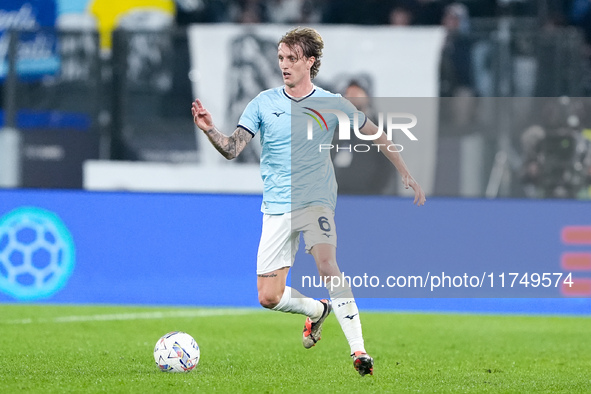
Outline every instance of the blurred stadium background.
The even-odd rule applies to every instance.
[[[225,163],[194,128],[189,107],[195,97],[201,97],[223,129],[230,133],[246,103],[262,90],[282,83],[276,70],[276,40],[292,25],[316,26],[328,43],[317,85],[346,94],[353,84],[367,97],[413,98],[421,108],[428,107],[436,121],[419,139],[420,148],[408,148],[405,159],[438,208],[425,207],[424,216],[407,218],[428,227],[436,208],[448,216],[436,219],[442,233],[447,220],[462,216],[456,239],[475,236],[474,243],[463,245],[464,259],[483,259],[494,266],[496,257],[480,256],[482,249],[503,248],[507,259],[523,263],[517,270],[548,269],[574,272],[583,279],[591,272],[591,218],[587,201],[591,195],[591,1],[584,0],[363,0],[3,0],[0,6],[0,217],[20,207],[37,207],[57,214],[69,229],[76,244],[76,270],[58,293],[20,297],[11,290],[34,283],[11,278],[10,268],[0,267],[1,301],[41,299],[51,302],[199,304],[251,306],[257,303],[252,275],[259,230],[258,196],[261,190],[256,142],[235,162]],[[403,211],[397,200],[404,195],[395,178],[382,170],[383,158],[377,155],[334,158],[342,194],[366,196],[345,198],[363,205],[379,194]],[[441,300],[366,303],[369,307],[434,309],[590,313],[588,298],[567,302],[512,299],[491,301]],[[186,287],[201,284],[190,301],[172,290],[164,297],[148,292],[167,266],[189,273],[181,280]],[[439,240],[436,232],[426,239],[407,239],[409,251],[425,243],[447,253],[441,262],[444,271],[461,245]],[[233,286],[246,297],[239,301],[212,296],[229,279],[219,273],[232,269]],[[4,265],[16,264],[9,255],[9,221],[0,225],[0,254]],[[398,231],[394,215],[359,224],[388,231]],[[458,215],[466,204],[477,204],[475,211],[491,212],[481,218]],[[504,231],[515,223],[524,225],[520,244]],[[220,238],[241,239],[240,250],[227,250]],[[591,282],[583,282],[575,296],[591,297]],[[343,212],[342,240],[348,237],[347,223],[358,223]],[[581,237],[574,240],[563,237],[570,227],[580,230]],[[562,212],[548,221],[539,220],[552,212]],[[206,265],[213,261],[218,265],[213,273]],[[410,253],[404,259],[424,258]]]

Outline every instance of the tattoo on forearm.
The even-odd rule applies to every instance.
[[[227,159],[232,159],[238,156],[250,140],[253,137],[247,131],[238,127],[230,137],[223,135],[215,126],[213,129],[205,131],[206,134],[214,147]]]
[[[272,273],[268,274],[262,274],[256,275],[259,277],[266,278],[277,277],[277,274],[275,273]]]

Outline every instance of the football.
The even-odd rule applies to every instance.
[[[198,344],[192,336],[184,332],[174,331],[166,334],[159,339],[156,344],[154,350],[154,358],[157,365],[161,371],[168,372],[189,372],[197,366],[200,356],[200,350]]]

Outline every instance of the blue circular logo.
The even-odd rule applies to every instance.
[[[0,218],[0,291],[20,300],[31,300],[49,297],[63,287],[73,272],[75,261],[75,246],[71,235],[67,228],[57,215],[49,211],[35,207],[22,207],[12,211]]]

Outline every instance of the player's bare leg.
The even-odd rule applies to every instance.
[[[272,309],[278,305],[284,292],[286,285],[286,279],[289,271],[289,267],[285,267],[268,273],[257,275],[257,286],[259,303],[265,308]]]
[[[354,364],[355,369],[363,376],[367,374],[373,374],[373,359],[365,352],[364,343],[358,309],[350,287],[348,283],[337,283],[337,279],[341,278],[341,273],[336,260],[336,246],[328,244],[317,244],[312,247],[311,253],[315,259],[319,273],[322,278],[328,278],[335,277],[335,282],[328,279],[326,285],[330,295],[334,312],[337,319],[349,343]]]
[[[257,285],[259,302],[263,307],[283,312],[302,314],[315,321],[322,318],[325,310],[324,303],[304,296],[296,290],[286,285],[286,281],[289,270],[289,267],[285,267],[268,273],[257,275]]]

